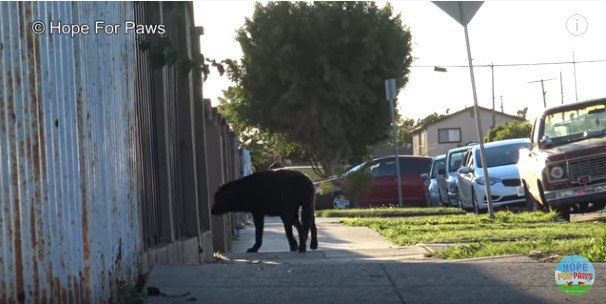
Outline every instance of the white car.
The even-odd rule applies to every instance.
[[[467,210],[472,209],[476,213],[487,209],[487,202],[485,194],[485,185],[490,185],[491,194],[494,208],[525,203],[525,195],[523,186],[521,184],[517,164],[520,149],[528,148],[531,146],[529,138],[511,139],[488,143],[484,145],[489,179],[484,178],[482,167],[480,160],[480,152],[479,145],[471,148],[467,153],[460,168],[457,171],[458,178],[456,184],[459,203],[462,208]]]

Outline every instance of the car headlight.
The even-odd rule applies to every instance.
[[[501,182],[501,179],[496,178],[492,177],[489,177],[489,185],[491,185],[491,186],[499,182]],[[477,184],[481,185],[485,185],[486,183],[486,181],[484,177],[480,177],[475,180]]]
[[[555,180],[560,180],[565,178],[566,177],[566,173],[564,169],[563,165],[554,165],[549,168],[549,171],[550,179]]]

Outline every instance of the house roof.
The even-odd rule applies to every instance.
[[[416,127],[409,132],[413,134],[425,129],[430,125],[446,120],[454,116],[464,112],[467,111],[473,111],[473,107],[468,107],[448,115],[442,117],[428,124],[422,124]],[[490,109],[480,106],[477,107],[481,110],[483,110],[489,112],[493,112],[497,114],[517,120],[522,121],[526,120],[522,118],[521,117],[504,113]]]

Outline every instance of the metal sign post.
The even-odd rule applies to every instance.
[[[390,103],[390,112],[391,116],[393,133],[394,147],[394,155],[396,163],[398,196],[398,206],[403,207],[402,189],[400,168],[399,159],[398,149],[397,144],[397,125],[395,120],[394,105],[394,100],[396,97],[396,86],[395,79],[386,79],[385,82],[386,97]]]
[[[470,72],[473,96],[474,100],[474,108],[476,127],[480,151],[480,156],[485,184],[484,182],[484,186],[487,202],[490,219],[494,218],[494,213],[490,187],[490,180],[486,164],[485,152],[482,135],[479,114],[475,82],[470,45],[467,25],[479,9],[483,3],[483,1],[434,1],[433,3],[453,18],[464,27],[464,31]]]

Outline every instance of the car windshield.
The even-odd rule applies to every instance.
[[[581,107],[577,109],[548,114],[544,118],[544,135],[552,139],[555,144],[568,142],[596,136],[604,136],[606,128],[606,104],[595,104],[584,107]]]
[[[432,167],[431,178],[436,178],[438,175],[438,171],[441,169],[445,169],[445,159],[441,158],[443,159],[440,159],[434,160]]]
[[[501,166],[512,165],[517,163],[519,158],[519,150],[523,148],[529,148],[530,145],[527,143],[515,143],[517,144],[512,144],[487,148],[485,149],[485,153],[487,161],[487,167],[496,167]],[[479,160],[479,153],[476,153],[476,163],[478,168],[481,168],[483,166]]]
[[[466,152],[465,150],[463,151],[454,152],[450,155],[449,159],[448,170],[449,172],[453,172],[457,170],[459,168],[464,156]]]
[[[360,170],[366,163],[367,162],[363,162],[353,167],[347,171],[343,174],[345,176]]]

